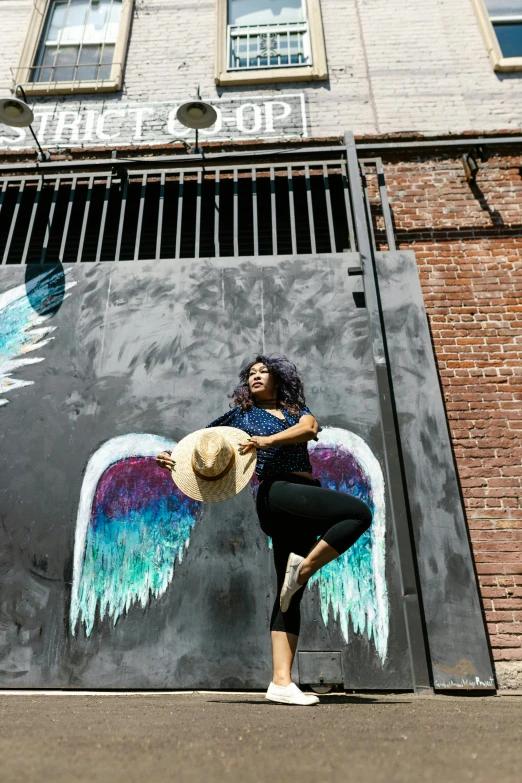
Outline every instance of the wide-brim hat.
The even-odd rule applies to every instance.
[[[194,499],[206,502],[221,502],[238,494],[248,483],[256,467],[256,451],[252,450],[244,454],[239,453],[239,446],[246,443],[250,436],[242,430],[232,427],[221,426],[198,430],[183,438],[174,449],[171,456],[175,464],[171,472],[173,480],[183,493]]]

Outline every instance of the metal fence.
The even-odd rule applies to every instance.
[[[307,65],[311,65],[311,57],[308,21],[299,22],[262,25],[228,25],[228,34],[229,68],[235,70],[248,70],[264,68],[272,68]]]
[[[356,249],[346,163],[340,148],[334,158],[281,163],[274,160],[242,165],[211,165],[198,161],[185,166],[145,169],[146,159],[140,160],[141,168],[137,169],[136,163],[118,160],[107,170],[89,170],[88,160],[80,169],[35,171],[0,177],[0,259],[3,264],[142,260],[231,256],[290,255],[343,252]]]

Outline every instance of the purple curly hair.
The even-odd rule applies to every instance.
[[[244,410],[249,410],[254,407],[255,401],[249,387],[248,380],[250,369],[254,364],[262,363],[267,367],[275,382],[277,391],[277,397],[279,405],[293,415],[298,415],[305,403],[304,387],[296,366],[285,357],[276,355],[268,356],[258,355],[240,370],[239,383],[229,396],[232,400],[231,407],[235,405]]]

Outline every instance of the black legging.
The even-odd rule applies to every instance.
[[[275,567],[277,576],[277,592],[270,623],[270,629],[300,635],[300,604],[304,591],[304,586],[293,596],[287,613],[281,612],[279,598],[285,575],[288,557],[291,552],[305,557],[317,542],[319,537],[341,554],[354,544],[369,527],[372,521],[371,511],[364,502],[345,493],[320,487],[320,482],[289,473],[271,477],[261,482],[257,498],[257,512],[262,530],[272,538]]]

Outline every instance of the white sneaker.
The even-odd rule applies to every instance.
[[[283,613],[287,611],[292,597],[303,585],[298,584],[297,580],[299,575],[300,568],[304,559],[305,558],[290,552],[287,563],[285,577],[280,596],[280,606]]]
[[[278,686],[271,682],[265,696],[267,700],[278,703],[305,706],[311,706],[319,703],[319,698],[315,695],[303,693],[296,684],[292,682],[289,686]]]

